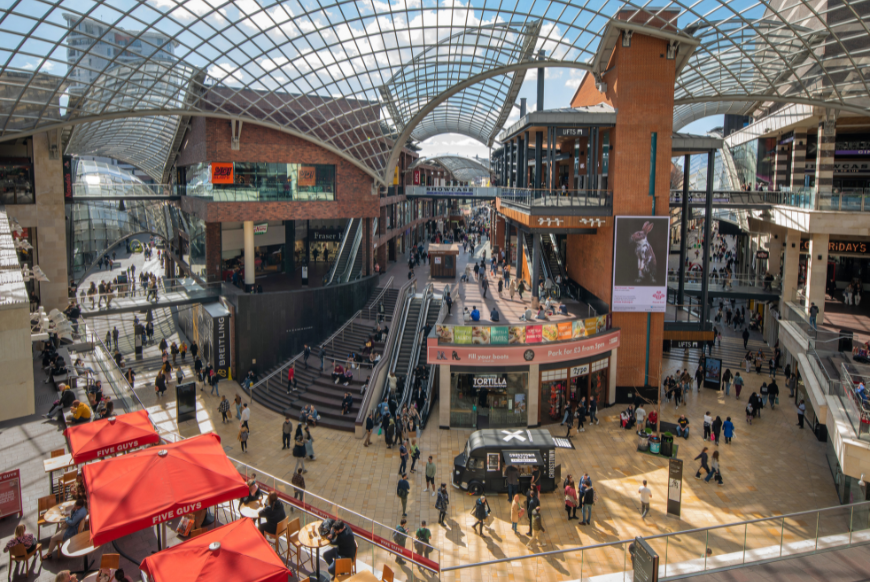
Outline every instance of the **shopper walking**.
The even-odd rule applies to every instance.
[[[402,508],[402,517],[407,517],[407,505],[410,489],[410,485],[407,479],[407,474],[402,474],[397,485],[397,495],[400,500]]]
[[[596,500],[596,494],[591,480],[585,474],[584,477],[581,481],[582,498],[581,515],[582,519],[580,525],[592,525],[591,519],[592,513],[592,508]]]
[[[700,460],[700,466],[697,471],[695,476],[696,480],[701,478],[701,471],[702,469],[706,471],[708,476],[710,473],[710,469],[708,465],[708,447],[704,447],[701,452],[694,460]]]
[[[220,398],[222,398],[218,408],[218,410],[221,414],[222,418],[222,423],[226,423],[228,421],[229,403],[225,395]]]
[[[723,429],[725,441],[726,444],[730,444],[733,437],[734,432],[735,428],[730,416],[729,416],[723,424]]]
[[[291,448],[291,438],[293,427],[290,416],[285,416],[285,420],[282,426],[282,450],[286,449]]]
[[[540,506],[540,502],[537,491],[533,486],[529,491],[529,494],[526,501],[526,511],[529,521],[529,531],[527,535],[531,536],[533,531],[532,516],[535,510]]]
[[[535,508],[530,518],[532,532],[530,533],[531,537],[527,545],[530,546],[535,542],[539,534],[545,532],[542,517],[540,513],[540,507],[535,507]],[[540,545],[545,546],[546,542],[540,542]]]
[[[725,370],[722,379],[724,391],[726,398],[730,393],[730,389],[733,378],[730,368]]]
[[[716,416],[716,417],[712,424],[712,431],[714,440],[716,445],[720,445],[720,435],[723,424],[720,416]]]
[[[714,451],[712,455],[711,463],[712,469],[707,475],[704,482],[709,482],[711,478],[715,478],[719,485],[723,485],[723,484],[720,472],[719,455],[719,451]]]
[[[426,491],[428,491],[431,484],[432,490],[432,496],[436,496],[435,480],[435,476],[437,468],[433,460],[433,456],[430,455],[425,466]]]
[[[400,466],[398,472],[400,476],[407,472],[407,461],[409,456],[408,445],[408,440],[403,440],[400,445],[399,449],[400,457]]]
[[[748,342],[750,335],[748,329],[749,328],[744,328],[742,335],[744,349],[746,349],[748,344]]]
[[[570,475],[569,475],[566,481],[566,484],[564,488],[564,501],[568,522],[572,519],[577,519],[576,513],[579,502],[578,495]]]
[[[287,388],[286,393],[290,396],[291,391],[295,391],[298,386],[297,382],[295,378],[295,365],[291,365],[288,369],[287,382]]]
[[[313,445],[314,440],[310,432],[310,429],[306,422],[306,426],[304,428],[304,432],[306,455],[311,462],[315,460]]]
[[[407,524],[407,520],[403,517],[400,521],[400,525],[395,528],[395,532],[393,535],[393,541],[398,545],[405,549],[405,544],[408,537]],[[402,554],[397,552],[395,560],[397,564],[405,564],[406,562],[401,556]]]
[[[590,420],[590,424],[594,423],[595,425],[599,424],[599,420],[597,417],[597,402],[594,396],[590,398],[588,406],[588,412]]]
[[[476,520],[476,521],[472,528],[480,536],[485,537],[483,533],[484,522],[491,513],[491,509],[484,495],[481,495],[477,501],[472,512]]]
[[[299,501],[300,505],[304,504],[305,481],[303,475],[303,469],[297,469],[291,479],[291,483],[294,487],[294,498]],[[291,504],[291,511],[295,511],[294,507]]]
[[[240,424],[246,427],[250,432],[250,428],[248,422],[250,418],[250,410],[248,407],[247,403],[243,403],[240,418]]]
[[[806,407],[804,400],[801,400],[796,408],[798,417],[798,425],[800,429],[804,429],[804,422]]]
[[[739,401],[741,391],[743,387],[744,383],[743,379],[740,374],[740,372],[737,372],[734,379],[735,397]]]
[[[778,403],[778,399],[779,389],[777,384],[774,379],[768,386],[768,399],[770,406],[771,411],[775,410],[775,407]]]
[[[439,512],[439,519],[438,523],[443,526],[446,527],[445,519],[447,514],[449,503],[449,495],[446,486],[446,484],[442,483],[437,493],[437,497],[435,507]],[[514,531],[516,528],[514,523],[514,525]]]
[[[366,434],[364,442],[364,446],[366,447],[370,446],[371,442],[371,438],[374,426],[374,411],[370,411],[370,412],[366,419]]]
[[[249,435],[249,431],[245,425],[240,426],[238,437],[239,442],[240,441],[242,453],[247,453],[247,443]]]
[[[641,516],[644,521],[646,516],[649,513],[652,494],[651,490],[648,488],[646,480],[643,480],[642,485],[638,491],[640,497],[641,505]]]
[[[306,455],[305,440],[301,421],[297,426],[294,437],[293,457],[297,459],[294,468],[294,472],[300,469],[303,473],[307,473],[304,463]]]

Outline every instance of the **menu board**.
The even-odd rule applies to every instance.
[[[512,345],[562,342],[593,336],[610,328],[610,315],[604,315],[587,319],[537,325],[495,326],[468,326],[436,325],[436,334],[440,344]]]

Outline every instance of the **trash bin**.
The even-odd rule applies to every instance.
[[[672,457],[673,453],[673,442],[674,438],[673,435],[668,434],[664,434],[661,438],[661,455],[668,458]]]
[[[854,335],[852,331],[841,329],[839,331],[839,335],[838,352],[847,352],[851,353],[853,344],[853,339]]]
[[[650,436],[648,440],[649,452],[655,454],[659,454],[661,446],[661,441],[660,437],[656,436]]]

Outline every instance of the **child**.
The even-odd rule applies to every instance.
[[[746,418],[747,423],[751,425],[752,423],[753,409],[752,404],[747,404],[746,409],[746,413],[747,417]]]
[[[247,452],[247,444],[248,436],[249,432],[246,426],[242,425],[239,432],[238,438],[241,444],[242,452]]]

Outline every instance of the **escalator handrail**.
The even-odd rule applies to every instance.
[[[327,279],[326,284],[328,285],[332,283],[335,276],[335,272],[340,261],[346,242],[348,233],[355,219],[350,219],[345,226],[338,252],[331,268],[327,275]]]
[[[420,411],[421,425],[421,429],[424,429],[427,423],[429,415],[431,411],[432,397],[435,374],[435,366],[427,363],[429,367],[429,376],[426,388],[426,399],[423,410]],[[435,321],[435,326],[443,322],[447,312],[445,297],[450,286],[447,287],[441,297],[441,302],[438,314]]]
[[[398,322],[404,307],[404,301],[410,290],[412,295],[416,293],[416,277],[412,277],[400,290],[394,309],[391,322],[392,326],[385,341],[385,348],[381,358],[372,370],[370,384],[363,397],[363,401],[358,412],[355,425],[364,425],[365,419],[369,412],[372,402],[381,402],[384,398],[383,394],[385,386],[385,382],[378,383],[379,376],[392,359],[392,353],[398,332]],[[381,388],[382,392],[378,397],[373,397],[377,385]]]
[[[562,274],[566,273],[565,265],[562,260],[560,252],[558,250],[556,242],[556,238],[554,234],[549,235],[552,248],[553,254],[560,269]]]
[[[363,232],[362,219],[358,219],[360,223],[357,228],[353,243],[349,252],[344,272],[340,275],[339,282],[344,283],[350,281],[362,238]]]
[[[386,292],[390,289],[392,284],[394,280],[394,276],[391,276],[382,288],[378,295],[370,302],[370,305],[374,305],[376,309],[380,302],[383,298]],[[373,307],[369,307],[366,309],[367,315],[367,319],[372,319],[371,314]]]
[[[415,331],[411,352],[405,376],[405,385],[400,405],[400,409],[407,404],[412,390],[414,371],[418,358],[420,346],[420,332],[422,329],[428,313],[428,307],[431,301],[433,294],[434,283],[429,283],[424,287],[420,313],[418,319]]]
[[[394,350],[391,359],[389,371],[395,373],[398,362],[397,361],[400,354],[402,341],[407,324],[407,320],[411,307],[412,302],[415,297],[416,293],[404,299],[400,326],[401,324],[401,330],[397,338],[398,344],[398,349]]]

